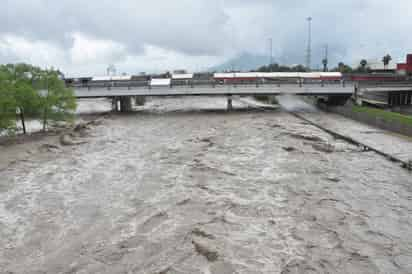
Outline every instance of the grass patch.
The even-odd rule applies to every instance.
[[[406,115],[401,114],[384,110],[370,107],[364,107],[354,106],[353,109],[354,112],[359,112],[366,113],[372,116],[378,117],[390,122],[398,122],[402,124],[407,125],[412,127],[412,116]]]

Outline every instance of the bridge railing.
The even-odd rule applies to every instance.
[[[129,88],[138,87],[144,87],[149,85],[149,81],[115,81],[111,82],[103,81],[97,81],[95,82],[90,82],[86,84],[80,83],[68,85],[69,87],[78,88],[90,89],[97,88],[107,88],[107,89],[119,87],[131,87]]]
[[[86,85],[83,83],[69,86],[78,89],[85,89],[89,90],[98,89],[105,89],[109,90],[114,89],[167,89],[165,88],[174,89],[182,88],[186,89],[195,88],[226,88],[230,89],[235,88],[264,88],[288,86],[295,86],[303,88],[308,87],[340,87],[352,86],[353,82],[331,80],[331,81],[324,80],[314,81],[315,80],[308,81],[300,79],[301,80],[288,80],[266,81],[254,81],[235,82],[213,81],[199,81],[173,82],[168,86],[151,86],[148,81],[128,81],[106,82],[93,82]]]
[[[378,87],[412,87],[412,81],[363,81],[358,83],[359,88]]]

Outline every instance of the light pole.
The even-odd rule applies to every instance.
[[[272,72],[273,56],[273,39],[271,38],[269,38],[269,64],[270,72]]]
[[[235,63],[237,55],[236,53],[236,49],[235,34],[235,27],[236,26],[232,25],[232,34],[231,32],[232,36],[231,38],[232,40],[232,44],[233,50],[235,54],[233,59],[232,60],[231,68],[233,73],[235,72]]]
[[[322,61],[323,67],[323,71],[326,72],[328,71],[328,44],[326,44],[325,49],[325,55],[323,60]]]
[[[311,70],[311,38],[312,40],[311,27],[312,17],[308,17],[306,20],[308,21],[308,41],[306,57],[306,66],[309,71]]]

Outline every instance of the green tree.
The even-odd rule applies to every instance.
[[[40,97],[38,91],[34,90],[32,78],[35,72],[40,70],[28,64],[16,64],[14,65],[8,65],[8,70],[10,74],[12,86],[10,88],[13,94],[16,106],[16,110],[19,115],[24,135],[26,132],[26,117],[28,116],[36,118],[40,112],[39,105],[39,101]]]
[[[305,72],[309,71],[305,66],[301,65],[295,65],[297,66],[293,66],[291,69],[292,72]]]
[[[326,72],[328,71],[328,60],[329,59],[325,58],[323,60],[322,58],[323,71]]]
[[[302,65],[298,65],[291,67],[274,63],[267,66],[263,66],[257,69],[259,70],[256,71],[261,72],[305,72],[308,70]]]
[[[46,131],[49,121],[69,121],[73,119],[76,108],[76,99],[74,95],[74,91],[70,88],[66,88],[64,82],[59,78],[59,74],[55,71],[44,71],[40,80],[42,88],[40,96],[40,104],[42,112],[43,131]]]
[[[14,97],[11,89],[12,87],[11,74],[7,66],[0,66],[0,132],[5,131],[15,128],[15,124],[16,106]]]
[[[15,129],[16,107],[15,101],[12,93],[4,84],[0,84],[0,133],[3,131],[8,131],[14,129]]]
[[[367,70],[366,69],[367,64],[368,64],[366,59],[362,59],[360,62],[360,65],[363,71]]]
[[[384,56],[382,60],[382,61],[384,65],[384,67],[386,70],[389,64],[392,59],[392,57],[388,54]]]
[[[26,133],[26,117],[37,118],[43,122],[43,130],[46,130],[49,121],[65,121],[73,118],[76,107],[76,101],[72,90],[66,88],[64,83],[60,78],[61,72],[52,70],[45,70],[26,64],[9,64],[5,65],[0,65],[0,130],[8,130],[16,127],[16,112],[19,116],[23,129],[23,133]]]
[[[349,73],[353,72],[353,70],[350,66],[343,63],[344,62],[339,62],[338,65],[338,67],[334,68],[332,71],[344,73]]]
[[[16,107],[18,113],[20,118],[23,130],[23,134],[26,134],[26,116],[33,117],[38,117],[40,110],[40,97],[38,92],[28,83],[24,81],[18,81],[15,86],[13,90],[13,94],[15,99]]]

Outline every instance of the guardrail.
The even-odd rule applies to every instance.
[[[358,84],[359,88],[378,87],[412,87],[412,81],[369,81],[365,82],[361,81],[363,82],[358,82]]]
[[[353,83],[344,81],[308,81],[302,80],[292,81],[281,80],[277,81],[267,81],[263,82],[259,81],[229,82],[215,81],[198,81],[200,82],[193,81],[189,81],[185,83],[180,82],[173,82],[167,86],[151,86],[149,81],[128,81],[106,82],[99,82],[84,84],[80,84],[68,85],[68,87],[72,87],[78,89],[86,89],[90,90],[95,89],[105,89],[110,90],[114,88],[128,88],[126,89],[141,88],[153,89],[156,88],[198,88],[219,88],[223,87],[240,88],[248,88],[272,87],[290,86],[305,87],[309,87],[318,86],[322,87],[335,86],[333,87],[340,86],[344,87],[353,85]]]

